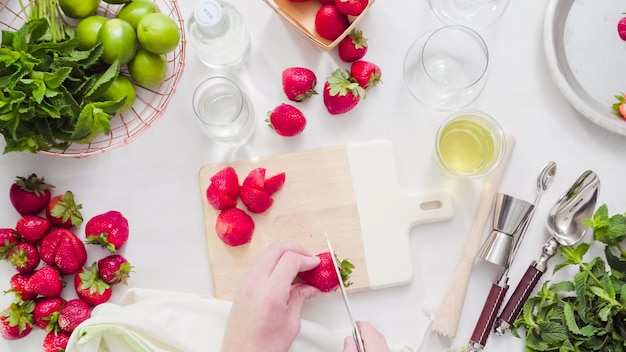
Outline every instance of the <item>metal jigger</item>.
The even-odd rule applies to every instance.
[[[492,263],[506,268],[508,265],[509,257],[515,245],[519,231],[522,228],[532,212],[534,205],[518,198],[502,193],[497,193],[495,199],[494,205],[493,228],[481,247],[477,255],[480,258]]]

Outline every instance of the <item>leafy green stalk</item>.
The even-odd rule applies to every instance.
[[[29,6],[27,10],[22,0],[19,1],[22,11],[27,17],[27,22],[43,19],[48,21],[49,27],[50,41],[55,42],[63,41],[67,39],[67,31],[68,25],[63,16],[59,4],[58,0],[29,0]]]
[[[528,299],[519,318],[515,321],[512,334],[519,337],[519,329],[526,329],[526,351],[607,351],[622,352],[626,351],[626,255],[622,242],[626,236],[626,217],[622,214],[610,216],[606,205],[602,205],[596,211],[593,218],[586,220],[586,224],[594,231],[594,241],[590,243],[583,243],[575,247],[561,247],[562,262],[555,266],[554,273],[568,266],[577,267],[577,271],[570,280],[553,283],[545,281],[536,296]],[[594,245],[604,245],[604,258],[597,256],[586,262],[584,257]]]

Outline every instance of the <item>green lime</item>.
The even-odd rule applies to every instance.
[[[98,8],[100,4],[101,0],[59,0],[58,4],[64,14],[71,18],[80,19],[93,15]]]
[[[108,19],[105,17],[97,15],[92,15],[81,20],[78,24],[75,29],[75,33],[78,43],[77,45],[79,50],[88,50],[94,47],[98,43],[97,39],[99,31],[103,25]]]
[[[103,43],[103,53],[101,57],[102,61],[108,64],[112,64],[118,58],[121,64],[127,64],[134,56],[137,49],[137,41],[135,31],[129,23],[123,20],[114,18],[109,20],[102,25],[97,37],[98,41]]]
[[[139,42],[142,47],[151,52],[158,54],[166,54],[174,50],[178,44],[180,39],[180,35],[179,28],[174,20],[170,17],[162,13],[152,13],[144,16],[139,22],[137,28],[137,37]]]
[[[161,84],[165,78],[168,70],[167,61],[165,55],[152,53],[142,48],[140,48],[133,59],[128,64],[128,69],[132,79],[139,85],[148,88],[154,88]]]
[[[158,7],[151,1],[143,0],[134,0],[124,5],[119,11],[116,16],[116,18],[122,19],[130,23],[132,27],[136,30],[138,24],[142,17],[148,14],[154,13],[158,13],[159,11]]]
[[[111,101],[115,101],[120,99],[123,97],[127,97],[122,107],[117,110],[118,113],[121,113],[131,109],[136,99],[136,91],[134,85],[129,78],[121,74],[119,74],[109,87],[103,94],[104,99]]]

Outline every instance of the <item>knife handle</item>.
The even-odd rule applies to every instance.
[[[524,304],[528,298],[544,272],[535,267],[535,263],[529,266],[513,293],[506,304],[498,320],[495,330],[498,335],[502,335],[510,327],[520,314]]]
[[[474,350],[476,351],[480,350],[484,347],[495,322],[498,313],[506,293],[508,289],[508,285],[501,286],[495,283],[492,285],[480,315],[470,339],[470,350]]]

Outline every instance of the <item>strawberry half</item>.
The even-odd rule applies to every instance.
[[[339,42],[337,48],[340,59],[345,62],[352,62],[360,59],[364,57],[367,52],[368,48],[368,39],[364,37],[362,31],[356,29]]]
[[[332,114],[342,114],[351,110],[357,105],[361,98],[361,96],[365,96],[365,91],[351,76],[347,77],[341,69],[337,69],[327,79],[324,86],[323,99],[328,112]]]
[[[122,248],[129,238],[129,225],[127,219],[118,211],[112,210],[95,216],[90,219],[85,226],[85,235],[88,243],[99,245],[113,253]]]
[[[215,227],[218,237],[226,244],[230,246],[239,246],[250,242],[254,231],[255,226],[251,217],[245,212],[238,208],[234,207],[221,211],[217,218]]]
[[[7,340],[15,340],[20,339],[28,335],[32,330],[33,325],[32,320],[32,313],[34,306],[33,301],[13,302],[11,305],[0,313],[0,336]]]
[[[112,294],[112,290],[111,286],[100,278],[96,262],[91,266],[82,268],[74,277],[74,287],[78,297],[91,306],[95,306],[107,302],[110,298]]]
[[[210,178],[211,182],[207,188],[205,195],[208,203],[217,210],[222,210],[236,206],[237,199],[239,195],[239,190],[240,188],[237,174],[233,167],[227,166],[220,170]]]
[[[320,264],[316,267],[310,270],[298,273],[298,277],[307,283],[315,287],[324,292],[329,292],[335,290],[339,285],[339,281],[333,264],[333,260],[336,260],[339,267],[341,276],[345,287],[349,287],[352,283],[348,281],[354,267],[353,264],[346,260],[340,260],[329,252],[323,252],[316,255],[320,258]]]
[[[380,67],[373,63],[366,61],[361,61],[352,62],[350,70],[350,74],[359,85],[361,87],[366,90],[371,88],[381,83],[381,77],[382,73]]]
[[[85,263],[87,259],[87,254],[85,246],[78,236],[68,229],[59,228],[50,232],[42,239],[39,250],[42,260],[49,265],[54,265],[64,275],[69,275],[77,273]]]
[[[261,167],[254,169],[250,171],[244,180],[241,186],[256,188],[254,189],[262,190],[264,189],[266,169]]]
[[[263,187],[264,191],[270,195],[272,195],[280,189],[281,189],[284,184],[286,179],[286,175],[285,172],[280,172],[282,173],[277,174],[266,179],[265,179]]]
[[[273,200],[269,194],[262,189],[261,190],[251,187],[243,186],[240,193],[240,197],[245,207],[252,213],[262,213],[266,211],[272,204]]]
[[[16,230],[23,240],[28,243],[35,244],[39,242],[47,233],[51,227],[51,222],[46,218],[40,216],[34,215],[23,215],[18,221],[16,225]]]
[[[9,197],[11,202],[15,209],[22,215],[36,214],[45,209],[51,198],[51,189],[55,186],[44,183],[44,178],[38,178],[35,173],[27,177],[17,177],[16,181],[10,186]]]
[[[80,299],[72,299],[68,300],[59,313],[58,320],[58,324],[60,329],[65,332],[69,333],[73,332],[78,325],[89,318],[91,315],[91,307],[85,302]]]
[[[282,103],[269,112],[268,113],[268,117],[265,121],[278,135],[282,136],[291,137],[300,134],[305,129],[307,121],[303,113],[297,108],[288,104]]]
[[[318,93],[315,89],[317,82],[316,74],[310,69],[302,67],[290,67],[282,71],[282,84],[283,90],[288,99],[295,102],[301,102],[309,98],[313,95],[317,95]]]
[[[33,312],[33,322],[35,326],[37,326],[46,332],[55,331],[59,330],[57,322],[59,313],[61,309],[65,304],[66,300],[60,297],[40,297],[34,300],[35,305]]]
[[[339,11],[335,5],[323,5],[316,13],[314,25],[316,31],[322,38],[333,41],[339,37],[349,26],[349,21],[347,15]]]
[[[73,226],[80,227],[83,220],[80,210],[82,209],[82,205],[75,202],[74,196],[71,191],[66,191],[65,194],[52,197],[46,208],[46,217],[54,226],[62,228],[69,228]]]

